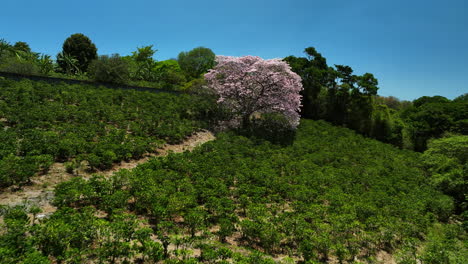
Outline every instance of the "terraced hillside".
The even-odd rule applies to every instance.
[[[5,210],[6,228],[0,240],[0,251],[5,263],[34,259],[44,261],[63,261],[67,263],[259,263],[357,263],[361,262],[406,263],[464,263],[467,259],[464,232],[461,226],[448,218],[453,210],[453,200],[434,189],[429,183],[427,174],[420,168],[421,154],[409,151],[403,151],[386,144],[365,138],[348,129],[338,128],[322,121],[302,120],[293,144],[289,146],[280,146],[227,133],[218,134],[216,140],[205,144],[193,151],[152,159],[132,170],[123,170],[108,178],[97,175],[88,180],[77,177],[56,187],[54,205],[60,208],[49,219],[30,220],[20,207]],[[21,237],[12,243],[12,237]]]
[[[178,143],[195,131],[205,127],[206,107],[201,99],[188,95],[180,95],[99,88],[88,86],[60,84],[62,85],[51,85],[43,82],[25,81],[18,82],[0,79],[0,188],[27,183],[30,177],[38,173],[45,174],[54,162],[66,162],[67,170],[72,171],[82,168],[89,170],[107,170],[115,163],[139,158],[147,152],[151,152],[165,143]]]

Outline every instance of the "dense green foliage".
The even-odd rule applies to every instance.
[[[31,51],[28,44],[24,42],[16,42],[14,46],[2,39],[0,39],[0,70],[3,71],[16,73],[29,75],[38,74],[42,69],[35,63],[39,58],[39,54]]]
[[[113,83],[120,84],[125,84],[129,82],[130,76],[129,67],[127,61],[122,58],[117,54],[113,54],[112,56],[103,55],[99,56],[96,60],[92,61],[90,65],[88,70],[90,77],[99,82]]]
[[[468,136],[452,136],[430,141],[428,149],[424,152],[423,159],[423,163],[428,172],[431,177],[430,180],[434,187],[453,197],[457,206],[457,212],[460,213],[466,211],[468,205],[467,201],[468,187]]]
[[[158,62],[154,57],[157,52],[153,45],[138,47],[130,56],[108,55],[96,55],[96,47],[87,37],[81,34],[75,34],[65,40],[62,52],[57,55],[57,60],[53,61],[49,55],[33,52],[26,42],[18,42],[13,45],[0,38],[0,71],[29,75],[39,75],[71,79],[88,80],[108,83],[132,85],[159,88],[169,90],[198,90],[198,84],[203,80],[199,78],[195,79],[190,74],[182,70],[177,60],[173,59]],[[187,71],[197,70],[205,73],[213,62],[206,61],[204,49],[208,50],[214,57],[211,50],[203,48],[201,52],[193,53],[183,61]],[[187,78],[191,81],[187,83]]]
[[[432,138],[437,138],[448,132],[468,135],[468,100],[464,100],[458,99],[450,100],[444,97],[438,96],[430,97],[424,96],[414,101],[412,107],[407,108],[400,113],[401,117],[408,126],[407,130],[416,151],[424,151],[427,147],[428,140]]]
[[[59,65],[63,72],[71,72],[73,73],[86,72],[91,61],[97,58],[97,49],[94,43],[86,36],[80,33],[76,33],[67,38],[63,44],[62,48],[62,52],[57,55],[57,61]],[[76,60],[76,64],[72,65],[67,61],[68,57]]]
[[[165,142],[173,143],[181,140],[198,128],[204,126],[202,120],[207,107],[202,99],[186,95],[174,95],[163,93],[158,94],[145,92],[117,90],[73,85],[51,85],[40,82],[23,81],[19,82],[0,80],[0,171],[0,187],[24,182],[37,171],[46,171],[53,160],[60,161],[74,160],[77,167],[82,161],[86,161],[91,169],[107,169],[115,162],[139,157]]]
[[[318,52],[313,47],[305,48],[306,58],[290,56],[283,59],[289,63],[293,70],[301,76],[304,88],[303,93],[303,107],[301,113],[303,117],[315,119],[324,119],[329,121],[336,125],[344,125],[366,135],[370,135],[373,129],[372,108],[372,97],[377,94],[378,86],[378,80],[370,73],[366,73],[361,76],[353,75],[353,69],[349,66],[339,65],[335,65],[335,68],[328,66],[325,58]]]
[[[133,52],[131,56],[127,57],[130,63],[131,67],[131,75],[132,79],[136,80],[149,81],[153,81],[153,75],[152,71],[154,67],[157,62],[153,58],[154,54],[158,51],[153,49],[153,44],[148,46],[144,46],[140,48]]]
[[[139,48],[130,55],[122,58],[128,63],[128,69],[130,73],[130,84],[135,84],[171,90],[180,90],[185,85],[186,79],[184,74],[180,67],[178,62],[175,60],[156,61],[153,57],[157,51],[152,45]]]
[[[211,49],[203,47],[197,47],[187,52],[183,52],[179,53],[177,60],[181,68],[189,78],[199,78],[201,74],[206,73],[210,69],[212,69],[215,65],[215,54]]]
[[[31,52],[31,49],[28,43],[20,41],[19,41],[17,42],[13,45],[13,47],[14,49],[25,52]]]
[[[307,57],[300,57],[290,56],[285,58],[295,72],[301,75],[304,89],[303,94],[301,115],[306,118],[326,120],[334,124],[350,128],[362,134],[399,147],[415,150],[420,152],[425,151],[428,139],[441,137],[446,132],[451,132],[468,135],[468,101],[462,96],[452,101],[442,96],[424,96],[411,102],[401,101],[393,97],[377,97],[378,81],[372,74],[366,73],[361,76],[354,75],[351,66],[337,65],[333,68],[328,66],[325,58],[312,47],[304,49]]]
[[[155,80],[157,80],[161,88],[168,89],[174,89],[181,86],[185,84],[186,80],[185,76],[179,65],[179,63],[175,60],[164,60],[166,61],[161,61],[156,64],[153,70],[155,76]]]
[[[68,261],[92,258],[107,263],[138,258],[148,261],[166,259],[166,263],[213,263],[229,259],[236,263],[275,263],[259,253],[288,255],[291,259],[304,260],[314,263],[334,258],[342,262],[353,261],[354,257],[371,261],[376,252],[383,250],[391,252],[398,249],[404,264],[420,258],[427,263],[463,263],[467,256],[457,254],[457,250],[463,250],[463,230],[453,225],[443,232],[432,228],[436,219],[450,215],[454,204],[450,198],[432,188],[420,166],[421,154],[399,150],[391,146],[357,135],[350,130],[334,127],[325,122],[303,120],[292,145],[284,147],[231,134],[219,134],[216,141],[204,145],[191,153],[175,154],[151,160],[132,171],[121,171],[109,179],[97,175],[87,181],[77,177],[56,187],[54,203],[60,210],[30,230],[30,235],[16,231],[23,238],[16,240],[28,244],[28,251],[13,251],[6,245],[1,249],[20,260],[34,254]],[[122,211],[130,211],[149,220],[144,224],[139,224],[135,217]],[[425,239],[423,253],[416,252],[415,248]],[[2,240],[8,240],[12,227],[8,226]],[[446,257],[453,259],[454,255],[460,262],[443,262]],[[195,249],[202,250],[196,258],[190,257]],[[96,209],[102,212],[103,217],[97,217]],[[445,254],[437,253],[442,248]],[[428,237],[423,235],[432,230]]]

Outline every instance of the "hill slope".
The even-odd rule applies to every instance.
[[[193,96],[108,89],[90,86],[61,84],[55,85],[25,80],[20,82],[0,79],[0,188],[16,184],[22,184],[37,172],[46,172],[54,161],[74,161],[69,165],[72,170],[84,163],[91,169],[109,169],[113,163],[141,157],[144,153],[152,151],[166,142],[177,143],[203,126],[201,111],[205,112],[202,102]]]
[[[97,176],[87,180],[77,178],[56,187],[54,204],[60,208],[51,218],[43,221],[31,231],[33,247],[38,249],[37,254],[60,259],[81,258],[108,261],[140,260],[149,263],[166,259],[166,263],[212,263],[227,260],[236,263],[274,263],[273,259],[263,257],[261,252],[271,255],[278,262],[296,261],[351,262],[357,259],[371,261],[376,255],[417,244],[438,219],[446,219],[453,207],[451,199],[434,190],[428,183],[423,171],[418,168],[420,154],[408,151],[403,151],[377,141],[364,138],[347,129],[334,127],[326,122],[303,120],[298,130],[297,137],[291,146],[283,147],[264,142],[258,142],[228,133],[217,135],[217,140],[207,143],[191,152],[153,159],[131,171],[122,170],[109,179]],[[464,249],[456,235],[446,256],[453,262],[462,261],[467,256],[453,253]],[[10,255],[30,256],[15,251],[13,246]],[[6,233],[14,230],[8,227]]]

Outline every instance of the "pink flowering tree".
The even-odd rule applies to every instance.
[[[206,74],[205,78],[209,87],[217,94],[218,98],[217,102],[230,111],[234,118],[240,126],[245,127],[249,124],[253,115],[261,115],[265,113],[275,113],[282,114],[286,119],[291,127],[294,128],[299,124],[300,117],[298,113],[301,105],[301,98],[300,91],[303,90],[300,76],[293,72],[287,63],[279,59],[264,60],[259,57],[251,56],[240,57],[218,56],[216,58],[217,65]]]

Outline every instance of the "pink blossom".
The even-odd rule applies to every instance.
[[[254,113],[281,113],[286,117],[292,127],[296,127],[299,123],[300,117],[298,112],[301,105],[301,98],[300,91],[303,89],[300,76],[290,70],[290,66],[285,62],[279,59],[264,60],[259,57],[253,56],[238,57],[222,56],[216,56],[217,65],[206,74],[205,77],[209,87],[215,91],[219,97],[218,102],[232,111],[238,119],[248,118]]]

